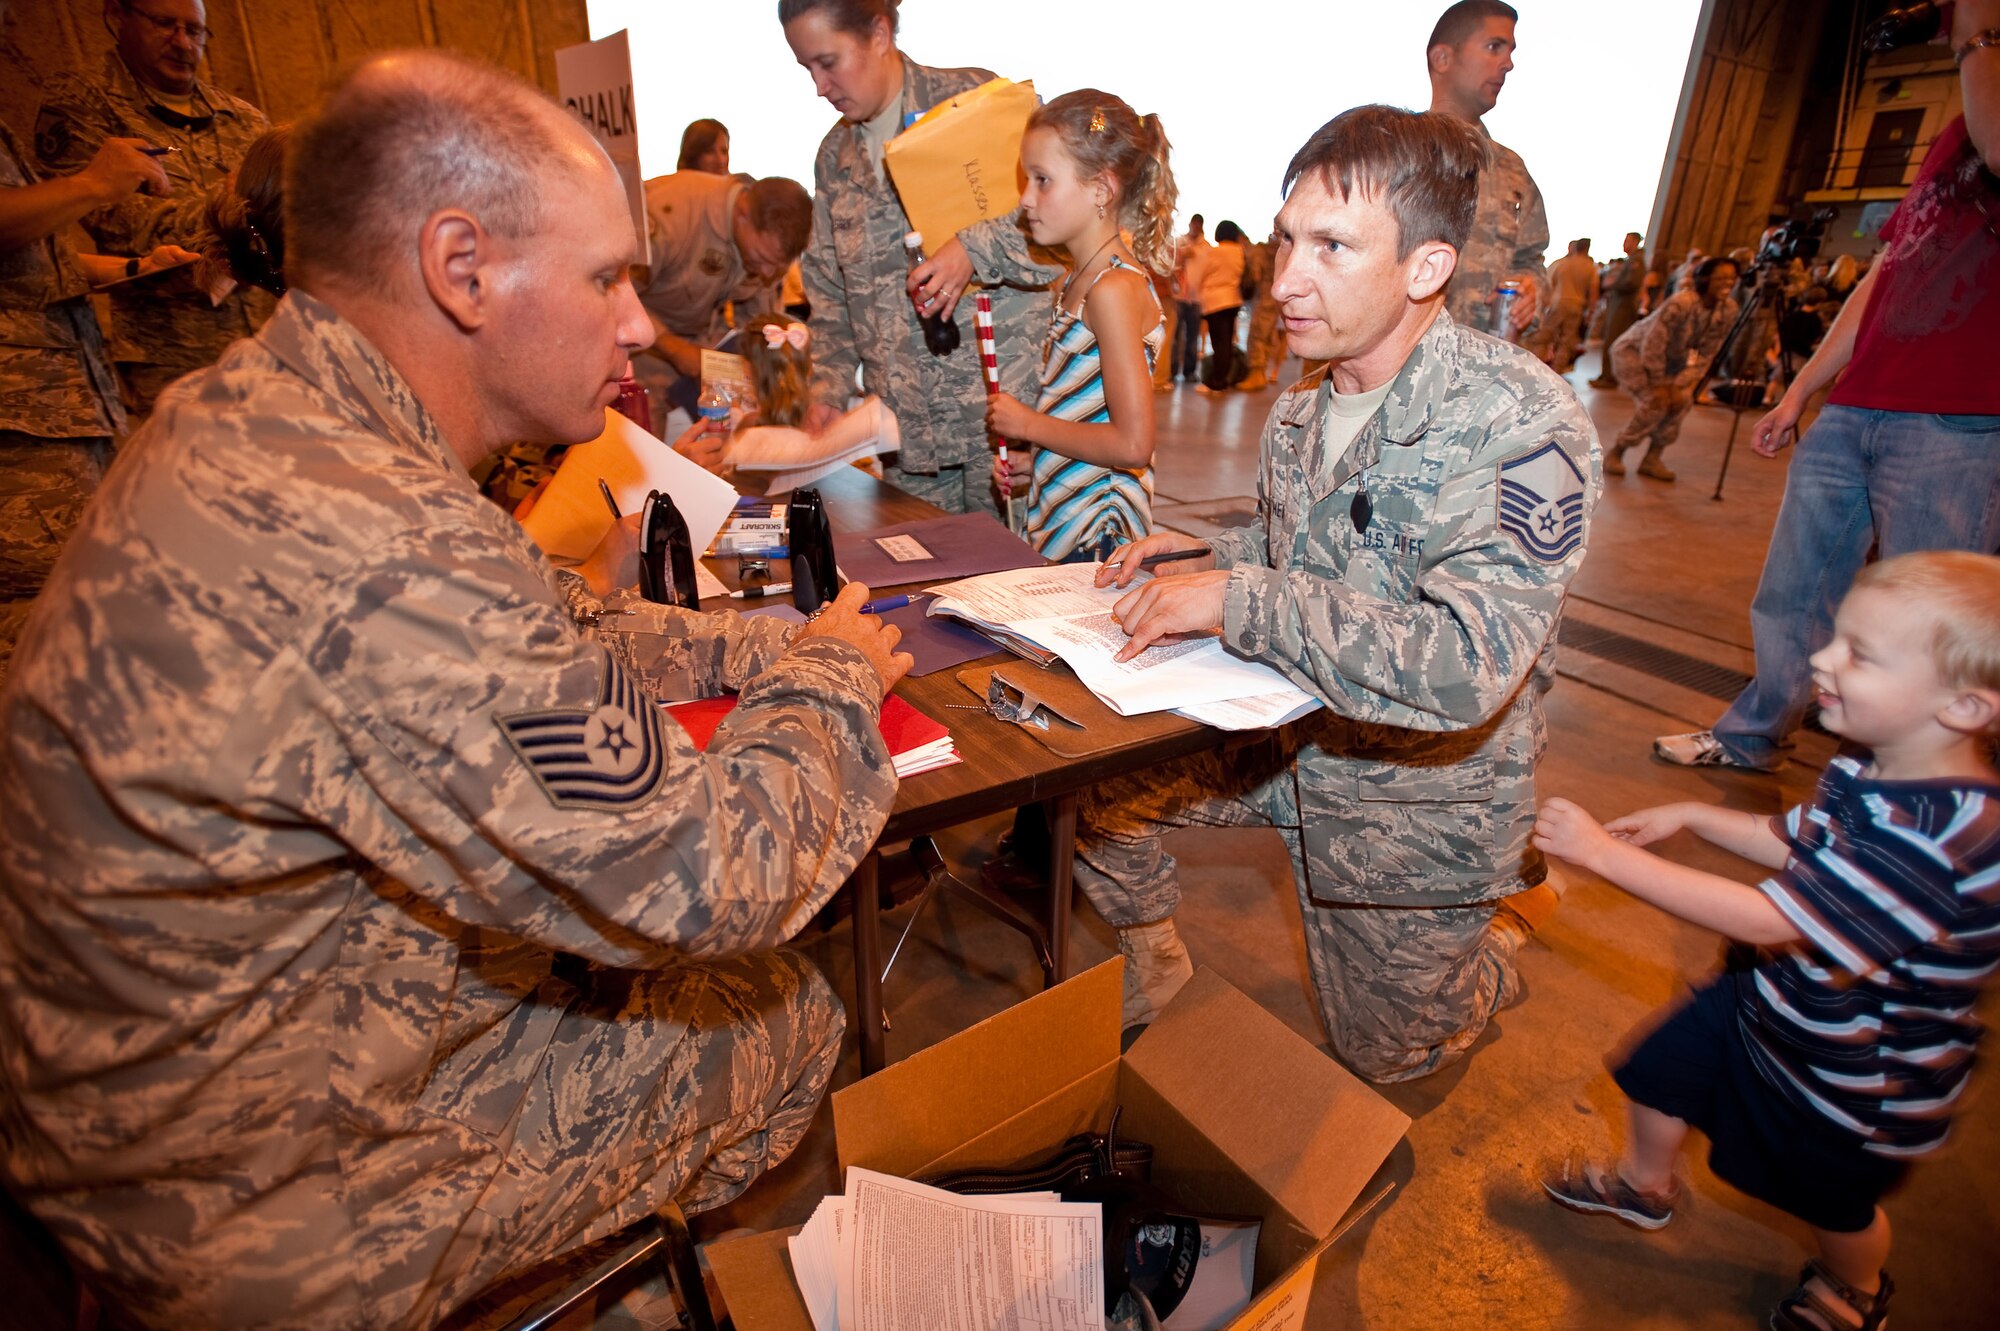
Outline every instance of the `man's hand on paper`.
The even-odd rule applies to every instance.
[[[1116,663],[1130,661],[1158,640],[1174,635],[1213,631],[1221,627],[1224,611],[1224,590],[1231,576],[1229,570],[1211,570],[1204,572],[1158,576],[1120,600],[1113,608],[1113,615],[1132,640],[1112,658]]]
[[[1127,588],[1142,571],[1143,560],[1150,557],[1203,547],[1204,542],[1178,532],[1161,531],[1119,548],[1098,568],[1094,581],[1096,587],[1116,586],[1121,589]],[[1170,566],[1176,573],[1196,573],[1214,568],[1212,554],[1204,558],[1176,562]]]
[[[825,605],[817,616],[803,625],[795,642],[814,636],[828,636],[848,642],[862,652],[881,680],[881,690],[884,695],[914,666],[913,657],[908,653],[894,651],[900,639],[900,628],[885,624],[880,616],[860,613],[860,607],[870,599],[868,587],[850,581],[834,600]]]
[[[573,570],[585,580],[593,594],[601,600],[617,590],[637,585],[641,514],[634,513],[624,516],[608,528],[603,538],[586,559]]]
[[[690,461],[712,473],[721,473],[730,436],[726,423],[702,419],[695,422],[671,445],[675,451]]]

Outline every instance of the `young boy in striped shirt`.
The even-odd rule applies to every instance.
[[[1558,1204],[1654,1230],[1669,1222],[1680,1191],[1672,1166],[1690,1123],[1711,1138],[1710,1164],[1720,1179],[1807,1222],[1821,1249],[1769,1320],[1775,1331],[1881,1328],[1889,1300],[1889,1223],[1877,1203],[1916,1159],[1943,1143],[1982,1031],[1973,1011],[1981,987],[2000,965],[2000,782],[1989,756],[2000,717],[2000,558],[1954,551],[1904,555],[1864,569],[1838,611],[1831,643],[1810,659],[1824,726],[1866,754],[1835,758],[1810,802],[1774,819],[1689,802],[1647,809],[1601,825],[1568,800],[1548,800],[1537,822],[1535,844],[1684,919],[1758,948],[1755,965],[1718,976],[1641,1041],[1612,1073],[1631,1101],[1626,1151],[1612,1166],[1572,1160],[1543,1179]],[[1684,830],[1776,871],[1755,887],[1671,863],[1639,848]]]

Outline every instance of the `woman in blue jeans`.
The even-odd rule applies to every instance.
[[[2000,375],[1993,372],[1992,349],[2000,344],[2000,184],[1993,176],[2000,145],[2000,44],[1977,47],[1972,10],[2000,19],[2000,0],[1978,0],[1954,19],[1954,44],[1968,52],[1961,66],[1975,123],[1955,119],[1935,139],[1914,186],[1880,234],[1885,248],[1777,407],[1756,423],[1753,447],[1773,458],[1792,442],[1805,406],[1817,392],[1839,379],[1822,411],[1799,441],[1751,612],[1756,677],[1711,730],[1655,739],[1655,757],[1680,765],[1775,771],[1812,695],[1808,656],[1829,638],[1834,608],[1873,549],[1879,559],[1930,548],[1993,552],[2000,543]],[[1970,96],[1973,79],[1985,80],[1986,96]]]

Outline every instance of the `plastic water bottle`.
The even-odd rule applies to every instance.
[[[700,420],[710,424],[712,431],[718,433],[726,432],[733,404],[731,396],[726,387],[717,382],[704,385],[697,401],[697,415]]]
[[[935,356],[946,356],[958,348],[961,341],[960,330],[955,322],[944,317],[941,312],[924,313],[920,308],[918,314],[928,350]],[[924,261],[922,233],[912,231],[904,239],[908,267],[913,271]]]

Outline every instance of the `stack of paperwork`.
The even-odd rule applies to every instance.
[[[1112,659],[1130,640],[1111,610],[1131,589],[1095,588],[1096,564],[1080,563],[992,573],[934,587],[928,614],[956,616],[1005,642],[1019,640],[1062,659],[1100,700],[1122,716],[1169,710],[1199,722],[1227,730],[1262,729],[1283,724],[1320,707],[1319,700],[1266,665],[1231,655],[1215,635],[1201,635],[1155,644],[1127,663]]]
[[[1034,1328],[1038,1331],[1103,1331],[1103,1226],[1098,1203],[1062,1203],[1054,1193],[965,1196],[857,1167],[848,1169],[846,1193],[824,1199],[804,1228],[788,1241],[793,1269],[816,1331],[938,1331],[942,1328]]]

